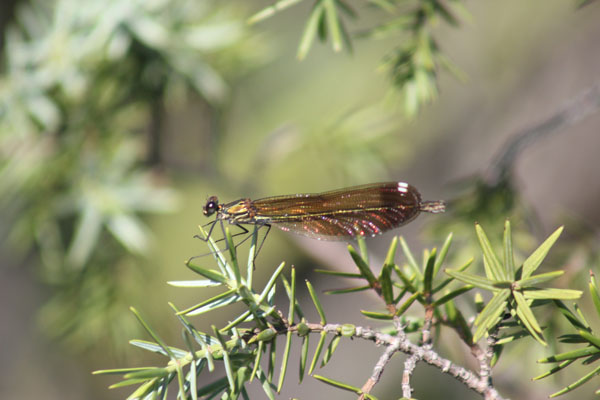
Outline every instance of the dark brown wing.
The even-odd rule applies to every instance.
[[[358,186],[317,194],[303,194],[271,197],[253,201],[252,205],[257,217],[284,230],[323,240],[342,240],[357,236],[374,236],[407,223],[419,214],[421,201],[420,195],[414,187],[402,182],[387,182]]]

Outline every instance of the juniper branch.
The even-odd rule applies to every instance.
[[[430,348],[414,344],[404,335],[396,336],[389,334],[380,332],[369,327],[356,326],[354,334],[351,337],[372,341],[379,345],[387,345],[386,350],[378,362],[383,366],[389,361],[387,358],[392,356],[395,352],[400,351],[410,356],[417,362],[422,361],[453,377],[470,389],[483,396],[487,400],[502,400],[504,399],[488,381],[487,377],[481,377],[475,372],[455,364],[451,361],[440,356],[437,352]],[[343,324],[325,324],[305,323],[311,332],[324,332],[339,335],[342,330]],[[288,326],[286,330],[296,332],[298,327],[294,326]],[[373,376],[381,372],[374,370]]]

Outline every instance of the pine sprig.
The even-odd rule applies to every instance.
[[[581,360],[585,366],[595,365],[600,357],[600,335],[596,332],[594,332],[587,322],[570,311],[562,302],[556,301],[557,305],[575,333],[562,336],[559,340],[564,343],[584,345],[578,349],[560,353],[538,360],[539,363],[557,363],[557,365],[545,373],[533,379],[539,380],[555,374],[563,370],[573,364],[576,360]],[[555,397],[565,394],[581,386],[600,373],[600,366],[596,366],[590,370],[583,376],[550,396]],[[588,288],[588,292],[593,302],[596,313],[596,317],[600,317],[600,293],[594,272],[590,271],[590,275]],[[600,388],[595,393],[600,395]]]
[[[540,343],[546,345],[542,333],[542,329],[532,310],[534,300],[555,300],[576,299],[581,296],[581,291],[569,289],[553,289],[539,288],[539,284],[562,275],[562,271],[556,271],[544,274],[531,275],[539,268],[549,251],[560,235],[563,229],[559,228],[552,234],[515,270],[510,223],[507,219],[505,223],[503,261],[497,256],[490,241],[480,225],[476,225],[476,229],[483,255],[483,261],[486,277],[449,269],[445,270],[448,275],[473,286],[492,292],[493,296],[474,321],[477,326],[473,339],[475,343],[489,332],[497,330],[504,314],[508,312],[515,316],[526,331]]]
[[[275,399],[275,392],[280,392],[289,374],[289,358],[296,342],[302,342],[298,377],[302,381],[306,373],[327,384],[356,394],[363,399],[375,399],[371,391],[385,372],[386,366],[397,351],[407,354],[402,385],[403,395],[412,393],[410,378],[419,363],[426,363],[451,376],[486,398],[502,399],[489,378],[492,366],[501,355],[501,350],[520,337],[530,335],[540,341],[542,329],[532,311],[540,299],[551,299],[578,331],[568,339],[587,344],[580,350],[556,355],[539,362],[558,362],[558,366],[539,378],[558,373],[580,357],[593,362],[598,356],[600,341],[581,317],[574,314],[557,299],[577,297],[578,291],[541,288],[536,286],[560,275],[558,271],[535,274],[562,229],[554,233],[517,268],[514,259],[510,225],[506,222],[503,258],[497,257],[485,233],[480,227],[475,228],[481,244],[486,276],[465,272],[473,263],[469,261],[454,269],[445,268],[453,237],[449,235],[440,249],[425,250],[419,263],[403,239],[393,239],[379,273],[375,272],[370,263],[365,242],[359,242],[358,250],[348,249],[359,273],[328,273],[343,278],[364,280],[366,288],[378,296],[385,311],[361,311],[366,317],[389,321],[391,326],[378,330],[353,324],[332,323],[312,284],[306,280],[306,290],[319,316],[319,323],[307,321],[299,303],[296,271],[292,267],[289,280],[285,276],[285,264],[279,264],[263,288],[257,289],[252,286],[253,267],[244,273],[235,265],[240,261],[234,245],[230,242],[229,261],[222,255],[214,242],[208,241],[218,265],[216,269],[203,267],[197,259],[187,265],[206,279],[175,282],[178,287],[199,288],[210,286],[222,287],[221,293],[184,310],[172,306],[182,326],[183,347],[170,346],[163,341],[157,331],[134,310],[135,315],[154,341],[134,340],[131,345],[167,357],[164,365],[95,371],[96,374],[120,374],[123,380],[110,387],[138,386],[128,398],[163,397],[173,380],[177,379],[178,397],[195,399],[201,396],[235,398],[247,398],[246,385],[255,379],[259,380],[268,399]],[[333,360],[341,342],[349,339],[364,339],[385,347],[368,380],[360,386],[312,374]],[[441,325],[452,327],[470,348],[480,365],[480,371],[468,370],[440,356],[434,348],[433,332]],[[221,328],[215,327],[208,333],[198,331],[187,317],[220,309],[234,303],[243,303],[246,309]],[[473,332],[463,312],[454,301],[468,296],[474,286],[496,293],[490,302],[481,306],[476,320],[477,330]],[[214,374],[220,363],[226,372],[208,385],[199,386],[198,374]],[[282,285],[289,301],[287,307],[279,307],[273,302],[277,284]],[[593,371],[554,395],[559,395],[579,386],[596,374],[598,369]],[[600,295],[592,275],[590,292],[600,315]],[[518,331],[498,337],[498,323],[506,327],[518,327]],[[482,336],[482,325],[488,334],[487,346],[477,345],[477,338]],[[254,260],[257,233],[255,230],[249,256]],[[499,322],[504,312],[511,312],[516,320]],[[406,262],[397,264],[395,259],[399,246]],[[310,336],[318,340],[312,354],[308,345]],[[276,346],[277,336],[285,337],[284,346]],[[415,333],[419,334],[414,342],[408,336]],[[419,308],[422,317],[411,316]],[[446,271],[450,278],[441,276],[439,271]],[[231,241],[231,234],[226,230],[226,240]],[[350,291],[330,291],[339,295]]]

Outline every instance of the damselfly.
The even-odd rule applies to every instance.
[[[209,223],[210,227],[207,237],[203,240],[208,241],[216,224],[219,223],[224,232],[223,220],[239,227],[243,230],[238,234],[245,234],[249,232],[243,225],[254,225],[260,227],[267,227],[263,242],[273,225],[284,231],[288,231],[320,240],[345,240],[361,236],[375,236],[408,223],[418,216],[420,212],[440,213],[445,211],[444,201],[422,201],[420,193],[412,186],[403,182],[387,182],[362,185],[321,193],[275,196],[254,200],[243,198],[230,203],[220,204],[216,196],[209,197],[203,209],[204,216],[216,215],[215,220]]]

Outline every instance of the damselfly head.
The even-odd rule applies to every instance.
[[[210,216],[214,214],[218,209],[219,207],[218,202],[218,198],[215,196],[210,196],[207,200],[207,201],[203,209],[203,214],[206,216]]]

